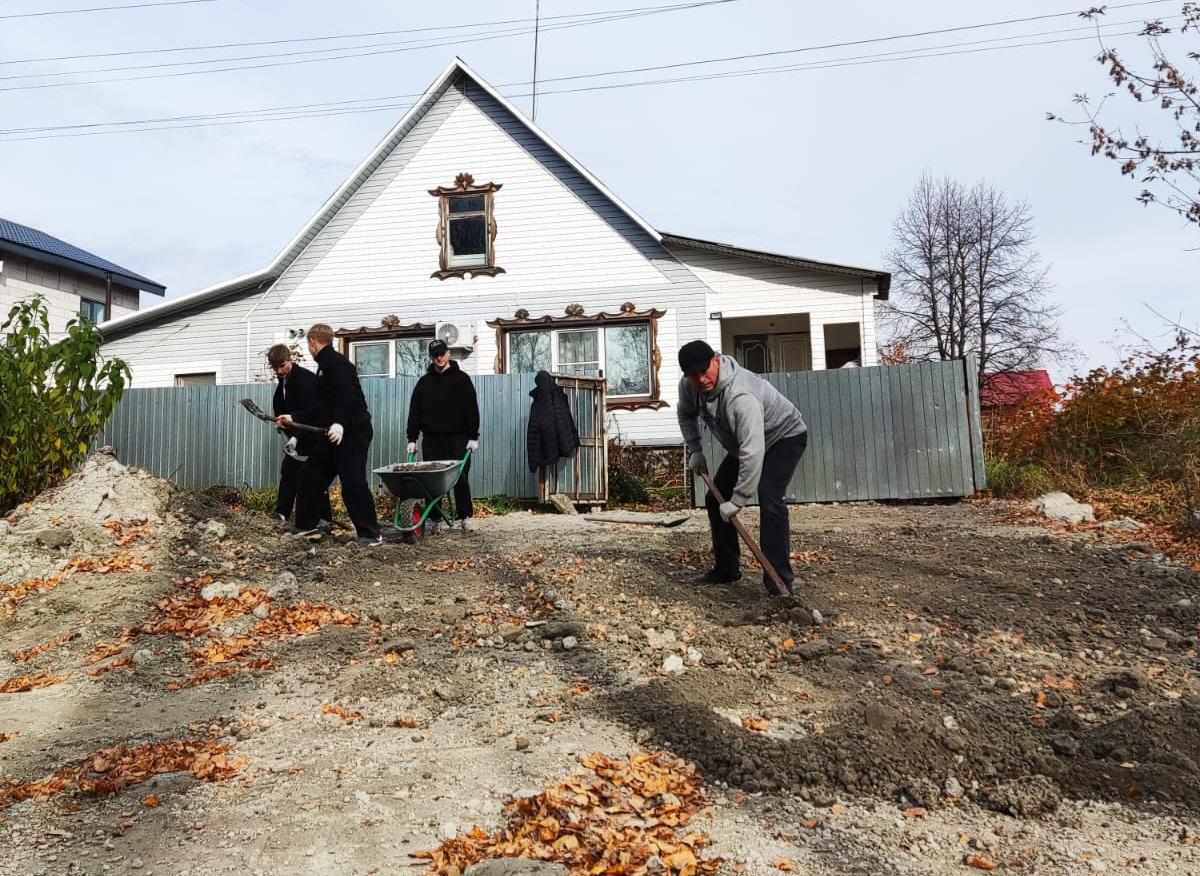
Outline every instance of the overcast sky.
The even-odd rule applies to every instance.
[[[1030,205],[1067,336],[1084,351],[1079,367],[1113,360],[1124,320],[1144,334],[1161,339],[1164,327],[1148,306],[1194,326],[1200,321],[1196,282],[1200,232],[1162,208],[1143,208],[1133,200],[1139,188],[1078,142],[1086,132],[1045,121],[1046,111],[1072,114],[1072,94],[1107,92],[1094,39],[883,63],[864,63],[862,56],[940,46],[953,53],[1007,44],[1086,37],[1074,15],[929,36],[602,78],[544,81],[536,119],[554,138],[656,227],[672,232],[853,265],[884,266],[893,220],[923,170],[971,183],[983,179]],[[139,0],[0,0],[0,61],[456,26],[348,40],[0,65],[0,84],[0,129],[87,124],[389,97],[387,110],[135,133],[0,142],[0,216],[44,230],[164,283],[170,297],[263,268],[397,120],[410,100],[425,89],[456,53],[527,111],[533,42],[527,25],[535,0],[461,0],[456,4],[295,0],[207,0],[111,12],[15,17],[27,13],[135,3]],[[1071,11],[1088,4],[1042,0],[992,2],[737,0],[692,9],[564,27],[574,14],[678,4],[686,0],[542,0],[539,79],[554,78],[833,44]],[[159,67],[29,79],[35,74],[354,47],[373,55],[202,75],[160,76],[202,68]],[[802,63],[849,62],[817,69],[556,94],[565,89]],[[1182,0],[1109,10],[1113,32],[1130,32],[1143,18],[1177,15]],[[21,86],[148,75],[154,78],[43,88]],[[1115,99],[1107,110],[1113,121],[1137,118],[1127,100]],[[314,56],[294,55],[206,66],[274,63]],[[1134,35],[1110,38],[1133,55],[1141,44]]]

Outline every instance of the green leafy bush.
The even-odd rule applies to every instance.
[[[1002,498],[1033,498],[1055,489],[1053,480],[1049,472],[1041,465],[1029,462],[1023,463],[1014,462],[1002,457],[988,459],[986,463],[987,479],[988,486],[994,496]]]
[[[15,304],[0,327],[0,472],[0,514],[62,482],[86,455],[92,442],[120,400],[131,376],[127,364],[119,359],[104,360],[100,352],[102,337],[95,325],[83,318],[68,323],[65,338],[51,342],[46,304],[40,297]]]

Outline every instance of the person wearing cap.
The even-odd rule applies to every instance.
[[[792,594],[794,590],[790,557],[790,534],[785,492],[807,443],[807,428],[799,410],[766,380],[739,365],[733,357],[717,354],[705,341],[695,339],[679,350],[679,363],[684,375],[679,385],[678,420],[687,449],[689,470],[697,474],[707,471],[698,420],[702,420],[727,453],[712,480],[726,501],[718,503],[710,490],[705,501],[710,524],[714,558],[713,568],[693,580],[696,584],[727,583],[741,579],[739,538],[731,520],[757,495],[760,508],[760,538],[762,551]],[[764,569],[763,582],[769,594],[774,590]]]
[[[474,451],[478,447],[480,416],[476,392],[471,378],[451,357],[446,343],[438,338],[429,344],[430,365],[414,387],[410,401],[407,424],[408,455],[416,453],[416,441],[421,438],[422,459],[427,460],[460,460],[468,450]],[[465,529],[465,520],[473,515],[472,498],[468,479],[470,464],[468,460],[454,488],[455,513]]]
[[[323,502],[328,503],[328,488],[336,476],[341,482],[343,501],[356,530],[356,543],[369,548],[383,543],[373,497],[366,476],[369,447],[373,437],[372,421],[354,364],[332,347],[333,331],[328,324],[315,324],[306,332],[307,347],[317,366],[314,401],[310,406],[276,417],[279,425],[285,427],[295,422],[327,428],[327,441],[315,443],[307,462],[301,470],[299,499],[296,512],[296,526],[302,535],[314,535],[328,530],[328,522],[320,518]]]
[[[277,382],[272,401],[273,413],[276,417],[309,408],[315,403],[316,375],[294,362],[291,349],[286,344],[275,344],[267,353],[268,364]],[[305,460],[296,457],[308,457],[315,442],[310,434],[280,427],[288,436],[285,453],[282,459],[275,515],[281,522],[286,523],[291,519],[299,489],[300,473]],[[327,494],[319,515],[328,521],[332,516]]]

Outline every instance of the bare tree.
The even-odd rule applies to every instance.
[[[1173,33],[1186,43],[1177,51],[1193,62],[1200,61],[1200,42],[1193,38],[1200,34],[1200,2],[1184,2],[1180,11],[1181,24],[1175,31],[1161,20],[1147,21],[1140,34],[1145,38],[1150,55],[1147,70],[1139,71],[1130,67],[1114,48],[1107,46],[1099,29],[1106,7],[1095,7],[1079,15],[1096,22],[1101,51],[1097,58],[1114,84],[1131,95],[1138,104],[1156,107],[1166,114],[1150,121],[1166,121],[1169,129],[1149,134],[1139,128],[1129,137],[1119,127],[1110,129],[1102,123],[1104,104],[1115,92],[1094,106],[1086,94],[1075,94],[1075,102],[1082,107],[1085,119],[1072,121],[1048,113],[1049,120],[1088,125],[1091,137],[1091,152],[1119,163],[1121,174],[1139,180],[1144,187],[1137,199],[1145,205],[1159,202],[1192,223],[1200,224],[1200,90],[1194,75],[1169,58],[1163,39]]]
[[[1060,309],[1047,301],[1048,283],[1038,254],[1033,248],[1032,216],[1026,203],[1010,204],[1001,192],[981,182],[968,190],[951,178],[936,180],[927,175],[923,176],[894,224],[894,245],[887,256],[894,279],[894,290],[882,323],[889,342],[913,359],[953,359],[974,353],[978,358],[980,380],[985,373],[1029,368],[1063,356],[1068,348],[1059,336]]]

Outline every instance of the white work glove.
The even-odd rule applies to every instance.
[[[406,452],[409,456],[415,455],[417,447],[416,442],[409,442],[406,447]]]
[[[475,451],[478,447],[478,440],[473,439],[468,441],[466,445],[466,449],[470,451]]]
[[[288,439],[285,443],[286,450],[291,452],[295,454],[298,441],[298,437],[294,436]]]
[[[705,456],[702,452],[697,451],[690,454],[688,460],[688,468],[692,473],[697,474],[707,473],[707,464]]]
[[[731,501],[726,501],[719,506],[719,512],[722,519],[727,522],[741,510],[742,507]]]
[[[282,427],[287,427],[292,425],[294,421],[290,415],[285,414],[277,417],[276,420],[277,424]]]
[[[327,434],[329,442],[339,446],[342,441],[344,432],[342,424],[334,423],[328,429]]]

